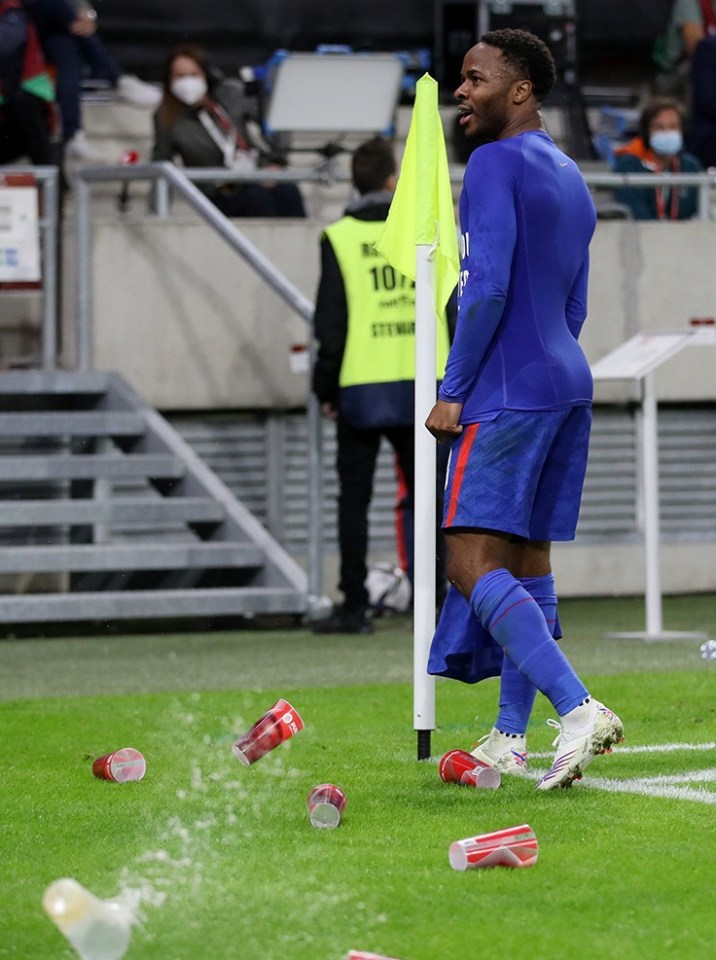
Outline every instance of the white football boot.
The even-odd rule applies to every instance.
[[[553,744],[557,749],[554,760],[550,769],[537,783],[537,790],[546,790],[571,787],[574,781],[582,777],[583,772],[598,755],[610,752],[613,745],[624,739],[623,725],[619,717],[597,700],[591,698],[584,705],[584,711],[581,707],[571,712],[577,716],[573,719],[570,714],[561,718],[561,723],[550,719],[546,722],[560,731]]]
[[[491,732],[480,739],[471,752],[472,756],[503,774],[524,777],[529,776],[529,768],[527,764],[526,736],[513,736],[502,733],[496,727]]]

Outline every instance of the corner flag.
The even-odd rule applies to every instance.
[[[436,398],[437,324],[443,322],[445,307],[458,279],[459,264],[454,211],[444,135],[438,108],[438,84],[426,73],[417,83],[415,103],[399,178],[385,227],[375,248],[395,269],[415,282],[416,306],[415,345],[415,414],[414,561],[413,606],[414,728],[418,734],[418,759],[429,759],[431,731],[435,728],[435,678],[427,674],[428,657],[435,625],[436,469],[436,443],[423,424]]]
[[[457,282],[459,263],[454,211],[444,134],[438,107],[438,83],[427,73],[417,82],[414,107],[399,178],[384,230],[375,247],[395,269],[412,280],[416,279],[416,244],[430,245],[429,257],[435,261],[435,282],[434,301],[436,315],[440,317]]]

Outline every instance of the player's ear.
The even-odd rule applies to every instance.
[[[513,91],[513,101],[516,105],[520,105],[528,100],[532,93],[533,85],[531,81],[527,79],[520,79],[514,84]]]

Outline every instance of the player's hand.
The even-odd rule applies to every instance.
[[[437,400],[425,422],[426,429],[441,443],[450,442],[462,433],[463,428],[459,421],[462,411],[462,403]]]
[[[323,417],[333,421],[337,420],[338,414],[336,406],[329,401],[321,403],[320,410]]]

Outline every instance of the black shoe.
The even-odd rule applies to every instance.
[[[331,616],[318,622],[313,628],[313,633],[321,635],[332,634],[373,634],[374,628],[370,617],[366,608],[356,609],[348,609],[340,606]]]

